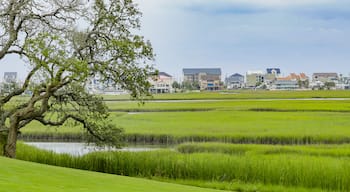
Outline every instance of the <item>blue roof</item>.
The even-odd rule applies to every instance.
[[[266,70],[268,74],[272,74],[272,71],[276,71],[276,74],[281,74],[281,72],[280,68],[267,68]]]
[[[183,71],[184,75],[195,75],[201,73],[205,73],[211,75],[221,75],[221,69],[219,68],[184,68]]]

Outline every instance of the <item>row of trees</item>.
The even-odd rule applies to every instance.
[[[149,86],[147,77],[156,70],[149,63],[153,61],[154,55],[150,42],[146,41],[142,36],[134,34],[140,27],[140,18],[141,14],[132,0],[9,0],[0,2],[0,60],[11,54],[18,55],[24,62],[29,71],[21,85],[0,97],[0,139],[4,146],[4,156],[15,158],[16,154],[16,142],[20,130],[33,121],[37,121],[46,126],[60,126],[68,122],[79,122],[91,137],[104,144],[118,145],[120,141],[122,130],[108,121],[108,110],[101,97],[89,94],[84,87],[88,80],[98,75],[102,81],[121,85],[124,89],[129,90],[134,98],[141,99],[148,94]],[[14,98],[29,90],[32,92],[32,96],[15,103]]]

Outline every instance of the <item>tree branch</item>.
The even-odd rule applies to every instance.
[[[27,76],[23,85],[22,88],[16,90],[12,92],[8,95],[1,99],[0,102],[1,103],[3,104],[8,102],[9,101],[15,96],[21,95],[28,87],[31,79],[32,77],[35,73],[37,71],[40,69],[40,66],[38,65],[34,67]]]
[[[42,117],[37,117],[33,119],[36,120],[42,124],[46,126],[62,126],[68,119],[72,119],[82,124],[85,129],[94,137],[101,141],[102,141],[106,140],[104,139],[95,133],[86,120],[80,117],[71,114],[67,115],[60,120],[55,122],[46,120]]]

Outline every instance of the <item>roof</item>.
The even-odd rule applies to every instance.
[[[158,75],[160,76],[173,77],[165,72],[159,72]]]
[[[274,72],[275,70],[276,74],[281,74],[281,72],[280,68],[267,68],[266,70],[268,74],[272,74],[273,70]]]
[[[221,69],[219,68],[184,68],[183,71],[184,75],[195,75],[201,73],[205,73],[209,75],[221,75]]]
[[[236,73],[230,76],[231,77],[243,77],[243,75]]]
[[[263,72],[264,71],[257,70],[259,71],[255,71],[249,70],[247,73],[247,75],[257,74],[261,74],[262,76]]]
[[[4,76],[17,76],[17,72],[4,72]]]
[[[280,77],[276,79],[279,80],[284,81],[297,80],[306,80],[308,78],[304,73],[300,73],[300,75],[293,73],[289,74],[291,75],[284,77]]]
[[[316,76],[321,77],[319,76],[324,77],[338,77],[338,74],[336,73],[313,73],[313,76]]]

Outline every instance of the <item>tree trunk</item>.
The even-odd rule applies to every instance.
[[[4,155],[5,147],[5,145],[7,141],[7,133],[5,132],[0,132],[0,152],[1,152],[0,156],[3,155]]]
[[[11,158],[15,158],[16,156],[16,150],[17,136],[18,132],[17,128],[18,122],[18,118],[14,117],[15,118],[11,118],[10,127],[8,134],[7,141],[7,142],[4,149],[4,156]]]

